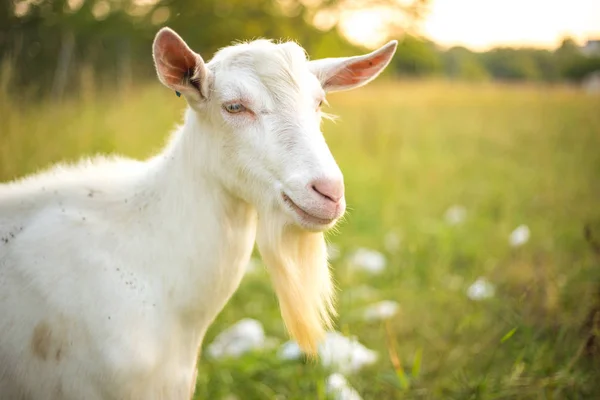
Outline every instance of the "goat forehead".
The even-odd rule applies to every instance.
[[[269,72],[274,65],[289,71],[293,71],[299,68],[306,68],[306,53],[300,46],[293,42],[286,42],[277,44],[267,40],[256,40],[254,41],[241,43],[224,48],[215,54],[213,60],[217,61],[224,66],[253,68],[259,71]]]
[[[222,49],[216,54],[214,59],[220,68],[232,71],[238,71],[243,76],[254,75],[271,95],[276,103],[289,103],[298,100],[306,92],[313,94],[314,88],[309,76],[306,53],[300,46],[293,42],[288,42],[276,44],[266,40],[259,40],[251,42],[239,44]]]

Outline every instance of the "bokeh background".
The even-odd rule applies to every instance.
[[[232,0],[1,0],[0,11],[0,180],[9,181],[61,161],[101,152],[116,152],[140,159],[159,151],[172,128],[181,121],[185,101],[158,83],[152,65],[151,42],[159,27],[170,26],[207,60],[219,48],[235,41],[262,37],[296,40],[315,58],[362,54],[392,38],[400,41],[397,55],[384,75],[365,88],[329,96],[329,112],[339,115],[338,123],[324,122],[325,137],[345,176],[349,214],[336,233],[328,236],[332,267],[339,290],[337,335],[330,337],[320,362],[302,359],[287,339],[268,276],[256,253],[240,288],[209,331],[201,353],[196,399],[507,399],[600,399],[600,111],[600,3],[596,0]],[[227,336],[232,326],[237,336]]]

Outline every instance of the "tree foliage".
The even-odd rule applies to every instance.
[[[364,51],[353,46],[341,36],[338,28],[346,14],[367,9],[376,9],[383,12],[381,19],[382,28],[388,39],[396,38],[400,41],[397,55],[388,72],[403,76],[444,75],[453,79],[482,80],[486,79],[547,81],[570,80],[578,81],[600,68],[600,58],[585,57],[575,42],[567,37],[556,51],[532,49],[497,48],[480,54],[458,46],[444,51],[432,42],[411,34],[414,23],[424,17],[430,0],[399,1],[395,0],[195,0],[5,0],[0,3],[0,62],[13,68],[10,79],[2,78],[14,90],[25,91],[36,98],[50,95],[59,98],[66,92],[84,85],[103,85],[130,86],[133,82],[145,80],[154,75],[150,49],[154,35],[161,26],[168,25],[180,33],[192,47],[208,60],[217,49],[230,44],[232,40],[246,40],[262,37],[292,39],[302,44],[313,58],[348,55]]]
[[[38,97],[52,92],[57,97],[80,84],[82,80],[95,79],[94,84],[128,85],[132,81],[145,79],[154,75],[150,50],[153,38],[159,28],[167,25],[179,32],[191,46],[208,60],[217,49],[230,44],[233,40],[242,41],[261,37],[291,39],[300,42],[313,57],[333,56],[357,52],[355,48],[339,35],[335,23],[327,29],[319,30],[310,22],[321,9],[334,13],[343,5],[342,1],[269,0],[51,0],[15,0],[0,2],[0,59],[14,67],[10,86],[20,89],[26,88]],[[396,3],[392,0],[385,0],[381,3],[391,8]],[[414,0],[419,4],[425,0]]]
[[[441,49],[432,42],[412,36],[406,35],[400,42],[397,56],[393,62],[394,70],[400,75],[419,76],[438,75],[442,74],[452,79],[473,80],[493,79],[507,81],[533,81],[554,82],[562,80],[579,82],[592,72],[600,70],[600,57],[587,56],[583,54],[579,46],[571,39],[565,39],[559,48],[553,51],[543,49],[523,48],[495,48],[485,52],[475,52],[463,47],[457,46],[446,50]]]
[[[442,61],[437,50],[432,42],[409,35],[406,35],[400,42],[398,47],[396,56],[393,62],[394,71],[401,75],[424,76],[437,74],[442,72]]]

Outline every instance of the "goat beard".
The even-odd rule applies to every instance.
[[[258,248],[270,274],[279,303],[282,317],[289,333],[298,343],[301,349],[309,356],[316,356],[318,344],[332,324],[332,317],[335,313],[334,306],[334,289],[327,258],[326,245],[323,232],[310,232],[289,224],[289,220],[278,213],[270,213],[264,218],[259,218],[256,241]]]

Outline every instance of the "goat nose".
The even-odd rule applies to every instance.
[[[316,192],[322,197],[335,203],[340,201],[344,195],[344,185],[342,179],[319,179],[312,182],[312,189]]]

